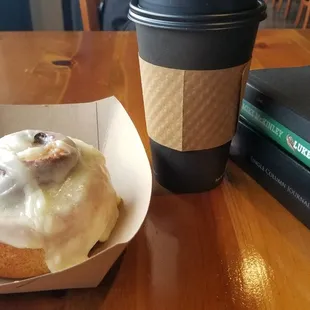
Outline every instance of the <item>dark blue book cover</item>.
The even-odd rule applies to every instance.
[[[281,68],[256,70],[250,71],[248,81],[246,86],[244,100],[253,105],[268,115],[306,141],[310,143],[310,66],[303,67]]]
[[[309,188],[310,182],[310,172],[303,165],[296,161],[287,153],[276,145],[268,138],[264,136],[250,127],[243,118],[240,118],[236,134],[231,146],[230,156],[233,161],[276,199],[296,217],[310,229],[310,192]]]

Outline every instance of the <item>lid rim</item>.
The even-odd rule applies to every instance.
[[[225,23],[203,24],[199,24],[199,26],[194,24],[188,24],[180,26],[176,25],[175,23],[167,24],[157,23],[159,24],[151,23],[150,23],[146,21],[141,21],[137,23],[140,25],[145,26],[153,28],[158,28],[170,30],[182,30],[186,29],[192,31],[199,31],[216,30],[235,29],[244,27],[244,24],[250,24],[250,22],[242,23]],[[251,24],[255,24],[256,21],[251,20]],[[260,21],[259,19],[258,22]]]
[[[137,2],[137,0],[133,0],[130,4],[128,16],[129,19],[134,22],[145,26],[161,28],[181,30],[181,29],[200,30],[234,28],[242,27],[247,24],[258,23],[265,19],[267,15],[266,12],[266,5],[262,0],[258,0],[258,7],[254,9],[235,13],[215,14],[193,15],[168,15],[155,12],[151,12],[134,5],[133,2]]]
[[[258,6],[254,9],[233,13],[216,14],[184,15],[171,15],[148,11],[134,4],[138,2],[137,0],[131,0],[130,7],[128,17],[133,21],[137,23],[142,22],[143,19],[147,18],[150,22],[155,24],[160,23],[165,21],[174,22],[178,22],[182,21],[183,25],[189,22],[199,23],[200,22],[227,22],[227,20],[249,19],[251,17],[256,20],[257,19],[260,21],[266,18],[266,4],[262,0],[258,0]]]

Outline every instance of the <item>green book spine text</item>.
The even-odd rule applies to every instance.
[[[268,115],[245,100],[243,100],[241,111],[240,113],[253,127],[254,128],[270,138],[279,145],[308,167],[310,168],[310,143],[301,138],[286,127],[281,124]]]

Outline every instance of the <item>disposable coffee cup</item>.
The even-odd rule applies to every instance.
[[[152,153],[154,175],[157,181],[170,191],[180,193],[201,192],[216,188],[222,181],[228,159],[230,145],[235,132],[248,71],[259,24],[266,16],[266,6],[263,1],[251,0],[210,1],[196,0],[131,0],[129,18],[135,22],[138,40],[140,68],[146,120]]]

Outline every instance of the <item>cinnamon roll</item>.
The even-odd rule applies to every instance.
[[[98,241],[103,242],[108,239],[117,221],[119,214],[118,206],[119,199],[110,181],[110,177],[105,164],[105,157],[93,147],[79,140],[70,138],[58,133],[30,130],[25,130],[0,138],[0,277],[15,278],[24,278],[62,270],[80,263],[86,260],[89,252]]]

